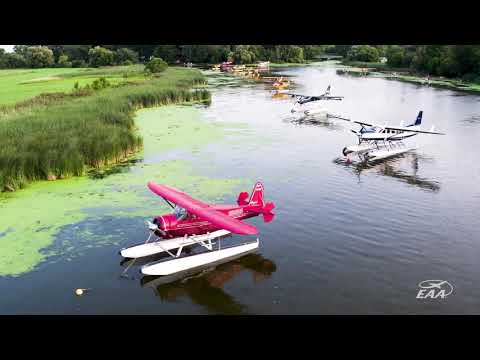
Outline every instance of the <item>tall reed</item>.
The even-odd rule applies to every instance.
[[[0,191],[13,191],[23,187],[30,181],[71,177],[83,175],[88,167],[100,167],[106,164],[117,162],[142,147],[142,140],[135,131],[133,118],[135,109],[188,101],[210,101],[210,94],[205,90],[191,90],[194,85],[204,83],[204,78],[199,72],[188,69],[172,69],[167,70],[162,76],[140,84],[101,90],[90,96],[71,99],[45,107],[33,108],[0,119]]]

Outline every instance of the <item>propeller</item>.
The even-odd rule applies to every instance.
[[[163,235],[165,235],[167,233],[161,229],[155,224],[147,220],[146,219],[145,223],[148,227],[150,231],[154,232],[158,231]]]

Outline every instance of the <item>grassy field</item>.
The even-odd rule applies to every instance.
[[[145,78],[139,83],[117,87],[111,87],[95,91],[87,96],[67,97],[47,106],[31,106],[0,116],[0,191],[13,191],[25,186],[28,182],[38,180],[64,178],[83,175],[88,168],[96,168],[123,160],[142,146],[142,139],[136,134],[133,118],[134,111],[140,108],[189,101],[210,101],[210,94],[204,90],[191,91],[194,85],[204,83],[205,79],[198,70],[181,68],[169,68],[157,77]],[[109,69],[111,74],[118,74],[117,69]],[[90,75],[95,71],[100,71],[92,68]],[[73,79],[78,78],[72,74]]]
[[[143,73],[144,65],[133,65],[131,66],[120,66],[100,68],[61,68],[27,69],[0,70],[0,105],[10,105],[39,95],[43,93],[62,92],[68,92],[72,91],[75,83],[78,82],[81,87],[91,83],[96,79],[100,77],[105,77],[110,82],[115,84],[126,80],[133,81],[139,81],[147,79]]]

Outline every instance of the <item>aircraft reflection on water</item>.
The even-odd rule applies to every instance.
[[[358,176],[359,182],[361,174],[365,175],[371,173],[392,177],[409,184],[428,191],[437,192],[440,190],[440,186],[439,182],[422,178],[417,175],[419,167],[419,159],[423,159],[413,152],[409,152],[397,156],[377,163],[353,162],[354,163],[348,161],[343,158],[338,158],[334,160],[334,163],[341,165],[350,170]],[[413,174],[409,174],[402,169],[409,167],[413,170]]]
[[[251,253],[235,260],[231,261],[212,267],[204,269],[202,272],[188,275],[184,274],[177,274],[169,276],[143,276],[140,281],[142,287],[150,287],[161,300],[172,302],[184,297],[188,297],[195,303],[205,308],[209,313],[226,314],[233,314],[248,313],[247,307],[236,300],[229,294],[223,290],[224,285],[245,271],[251,272],[254,283],[260,282],[270,277],[276,270],[276,266],[274,262],[264,258],[260,253]]]
[[[291,123],[295,125],[308,125],[321,127],[332,130],[338,131],[343,130],[342,126],[335,122],[328,119],[328,117],[310,116],[297,117],[293,116],[289,116],[285,118],[284,117],[283,122],[287,122]]]

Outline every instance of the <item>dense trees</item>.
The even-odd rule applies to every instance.
[[[72,67],[72,63],[69,59],[68,55],[64,54],[63,54],[59,56],[58,61],[57,63],[58,67],[62,67],[64,68],[68,67]]]
[[[351,47],[347,53],[347,57],[349,60],[369,62],[378,62],[380,59],[381,51],[374,46],[366,45],[356,45]]]
[[[269,60],[273,62],[302,62],[313,59],[324,53],[331,53],[343,56],[348,60],[355,61],[378,62],[381,57],[387,57],[388,66],[406,68],[418,72],[451,77],[461,77],[465,79],[480,82],[480,45],[317,45],[47,45],[43,46],[33,45],[15,45],[13,54],[0,51],[0,68],[49,67],[53,66],[62,67],[108,66],[140,62],[146,63],[154,57],[163,59],[167,64],[190,62],[197,63],[217,63],[230,60],[240,64]]]
[[[44,46],[16,45],[14,48],[14,53],[5,53],[4,51],[0,51],[0,68],[34,68],[51,67],[55,64],[53,52],[50,48]]]
[[[115,59],[115,53],[112,51],[103,47],[97,46],[95,47],[90,49],[88,53],[89,57],[89,65],[93,67],[106,66],[110,65],[114,65]]]
[[[24,56],[20,54],[16,53],[8,53],[10,54],[5,54],[5,58],[6,68],[23,68],[28,67],[28,65]]]
[[[407,67],[409,66],[411,62],[412,56],[408,57],[406,55],[406,50],[402,47],[397,45],[393,45],[388,48],[386,52],[387,62],[388,60],[388,65],[392,66],[393,67]]]
[[[179,48],[175,45],[160,45],[155,48],[155,49],[153,53],[154,56],[158,58],[164,59],[167,63],[174,63],[177,59]]]
[[[377,62],[381,56],[387,57],[387,64],[394,68],[403,68],[408,69],[414,72],[439,76],[462,78],[467,81],[480,82],[480,45],[391,45],[387,46],[383,45],[358,45],[354,46],[346,45],[336,45],[332,48],[328,48],[326,52],[332,52],[344,56],[348,60],[371,62]]]
[[[422,45],[420,46],[390,46],[387,50],[387,54],[388,64],[395,67],[403,67],[410,68],[419,72],[435,75],[451,77],[460,77],[470,81],[480,82],[480,45]]]
[[[133,64],[138,62],[138,53],[128,48],[119,48],[116,52],[116,63],[124,65]]]
[[[54,58],[53,51],[47,47],[41,46],[32,46],[25,49],[24,56],[27,63],[31,68],[39,68],[52,67],[54,63]]]
[[[153,57],[160,58],[170,64],[187,62],[200,63],[215,63],[230,60],[240,64],[268,60],[275,62],[302,62],[306,60],[313,59],[331,46],[319,45],[48,45],[44,46],[16,45],[13,54],[0,53],[0,68],[7,68],[20,67],[71,66],[75,67],[88,66],[97,67],[141,62],[146,63]]]
[[[346,57],[348,53],[352,47],[351,45],[334,45],[333,48],[329,49],[328,53],[329,52],[345,57]]]

